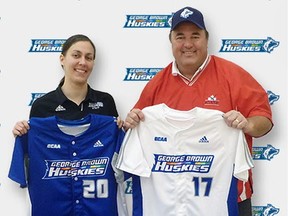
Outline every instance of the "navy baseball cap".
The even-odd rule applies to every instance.
[[[174,30],[177,25],[183,22],[191,22],[198,26],[201,29],[206,29],[204,21],[204,18],[202,14],[199,10],[189,7],[184,7],[173,14],[172,18],[171,27],[171,31]]]

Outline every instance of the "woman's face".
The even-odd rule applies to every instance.
[[[60,55],[60,61],[65,73],[65,82],[70,82],[76,84],[86,84],[89,77],[93,69],[94,63],[94,55],[95,55],[93,47],[88,41],[79,41],[72,45],[67,51],[66,55]]]

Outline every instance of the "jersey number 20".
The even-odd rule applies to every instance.
[[[97,180],[83,180],[83,197],[86,198],[108,198],[109,193],[108,192],[108,180],[106,179],[99,179]]]

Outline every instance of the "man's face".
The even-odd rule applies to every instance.
[[[183,22],[178,25],[171,33],[171,39],[172,49],[173,55],[175,59],[179,70],[193,70],[194,73],[202,64],[207,57],[208,39],[206,35],[206,31],[198,27],[194,24],[189,22]]]

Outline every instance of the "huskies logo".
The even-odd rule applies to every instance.
[[[155,160],[154,164],[152,168],[152,172],[174,173],[192,172],[197,173],[208,173],[212,165],[212,164],[214,157],[213,155],[163,155],[155,154],[154,156]]]
[[[268,160],[270,161],[275,155],[279,154],[280,150],[276,148],[269,144],[268,143],[267,147],[253,147],[252,150],[253,159],[256,160]]]
[[[278,101],[280,97],[280,95],[276,95],[276,94],[269,90],[268,89],[267,93],[269,101],[269,104],[272,105],[274,104],[274,102]]]
[[[183,11],[180,15],[181,17],[186,19],[187,18],[194,13],[188,9],[186,9],[184,10]]]
[[[271,37],[267,37],[267,39],[223,39],[222,42],[222,46],[219,52],[264,52],[271,53],[274,49],[275,48],[279,46],[280,42],[275,40]]]
[[[274,48],[278,47],[280,42],[274,40],[274,39],[270,37],[269,36],[263,46],[264,50],[269,53],[274,50]]]
[[[279,213],[280,209],[275,207],[271,204],[266,205],[268,206],[253,206],[252,208],[253,216],[273,216]]]
[[[170,28],[169,20],[171,17],[171,15],[126,15],[126,18],[127,20],[124,26],[124,28]]]
[[[44,174],[43,179],[63,178],[67,178],[76,176],[80,177],[97,176],[103,176],[106,172],[109,162],[109,158],[107,157],[98,157],[100,158],[70,161],[64,160],[63,161],[59,160],[46,160],[46,167],[47,167],[45,175]]]
[[[162,68],[127,68],[126,71],[126,75],[124,79],[124,81],[148,81],[154,77],[158,72],[162,70]]]
[[[42,96],[46,93],[31,93],[32,98],[31,99],[30,104],[29,102],[28,106],[31,106],[37,98],[43,97]]]
[[[29,52],[60,52],[62,51],[62,47],[64,43],[67,40],[61,39],[32,39],[32,44],[30,49]]]

